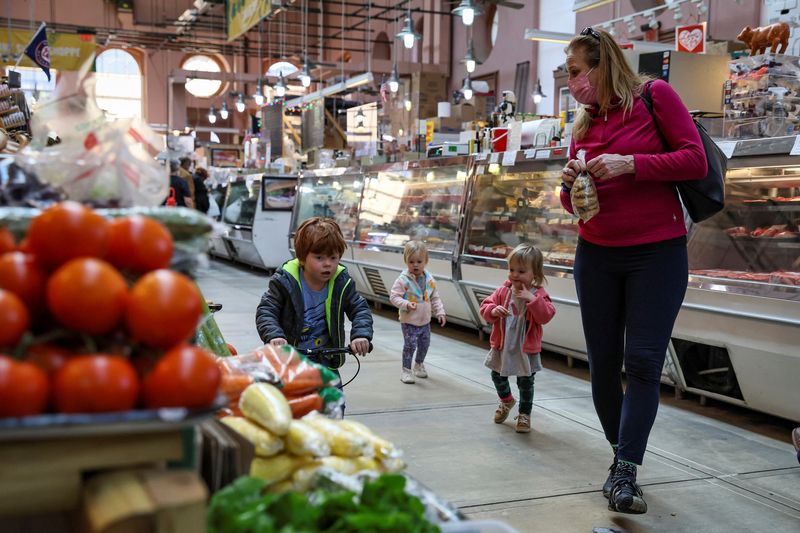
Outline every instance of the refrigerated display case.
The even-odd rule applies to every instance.
[[[209,200],[212,205],[209,210],[209,213],[218,213],[214,216],[214,220],[221,221],[227,196],[228,182],[232,173],[229,169],[217,168],[211,167],[210,172],[213,178],[213,184],[209,191]],[[216,257],[229,260],[233,258],[233,253],[225,237],[228,231],[228,226],[224,225],[219,225],[225,230],[214,231],[210,238],[209,247],[209,253]],[[216,209],[212,206],[216,204]]]
[[[383,303],[388,303],[392,285],[404,268],[403,247],[408,240],[419,240],[426,243],[429,253],[427,269],[436,278],[438,290],[445,305],[448,320],[461,324],[474,325],[474,314],[468,305],[455,275],[455,262],[457,257],[459,225],[463,212],[468,172],[469,159],[464,156],[444,159],[400,163],[364,168],[365,182],[358,218],[356,245],[353,249],[353,258],[367,285],[361,288],[372,298]]]

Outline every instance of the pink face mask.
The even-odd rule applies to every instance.
[[[568,85],[570,93],[576,101],[582,104],[589,105],[596,104],[598,100],[597,89],[591,86],[588,76],[593,69],[592,69],[572,79],[568,80]]]

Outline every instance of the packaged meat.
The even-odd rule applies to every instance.
[[[581,172],[573,183],[570,194],[570,198],[575,214],[585,223],[599,212],[599,205],[596,188],[592,178],[588,172]],[[578,150],[578,159],[585,163],[585,150]]]

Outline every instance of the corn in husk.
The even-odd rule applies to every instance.
[[[251,421],[243,417],[229,416],[220,420],[225,424],[237,432],[254,445],[256,455],[264,457],[272,456],[280,452],[284,449],[284,441]]]
[[[312,412],[305,416],[302,420],[307,422],[313,427],[322,433],[328,442],[332,453],[337,456],[344,457],[356,457],[365,456],[369,457],[374,455],[374,448],[372,443],[368,439],[361,435],[345,430],[338,422],[327,418],[317,412]]]
[[[243,414],[276,435],[283,436],[287,434],[292,417],[290,408],[283,394],[275,386],[265,383],[254,383],[246,388],[240,397],[239,406]]]
[[[290,454],[283,453],[269,458],[263,458],[257,457],[251,462],[250,475],[264,480],[269,485],[283,481],[291,477],[295,470],[305,465],[309,462],[308,458],[294,456]]]
[[[300,456],[309,456],[322,457],[330,455],[331,450],[326,438],[322,433],[306,422],[302,420],[292,420],[289,427],[285,440],[286,449],[291,453]]]

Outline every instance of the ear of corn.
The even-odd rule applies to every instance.
[[[254,445],[256,456],[268,457],[275,455],[284,449],[284,441],[276,436],[247,419],[243,417],[229,416],[220,420],[225,424],[237,432]]]
[[[374,449],[370,441],[363,436],[347,431],[340,426],[338,422],[330,419],[316,412],[312,412],[305,416],[302,420],[307,422],[312,426],[323,434],[330,446],[332,453],[337,456],[344,457],[354,457],[365,456],[370,457],[374,455]]]
[[[314,462],[297,469],[292,476],[292,490],[300,492],[305,492],[310,489],[315,474],[322,466],[322,462]]]
[[[254,383],[246,388],[240,397],[239,406],[243,414],[278,436],[283,436],[287,434],[292,417],[290,408],[283,394],[275,386],[265,383]]]
[[[251,464],[250,475],[264,480],[270,485],[286,480],[292,475],[294,471],[307,463],[309,459],[286,454],[280,454],[275,456],[267,458],[254,458]]]
[[[291,453],[300,456],[309,456],[322,457],[330,455],[331,451],[330,447],[325,437],[319,431],[309,424],[301,420],[292,420],[289,426],[288,432],[285,438],[286,449]]]
[[[361,423],[350,420],[341,420],[339,423],[340,427],[351,433],[359,435],[367,439],[372,444],[374,451],[374,455],[379,459],[387,459],[399,457],[401,453],[392,443],[374,434],[368,427]]]

